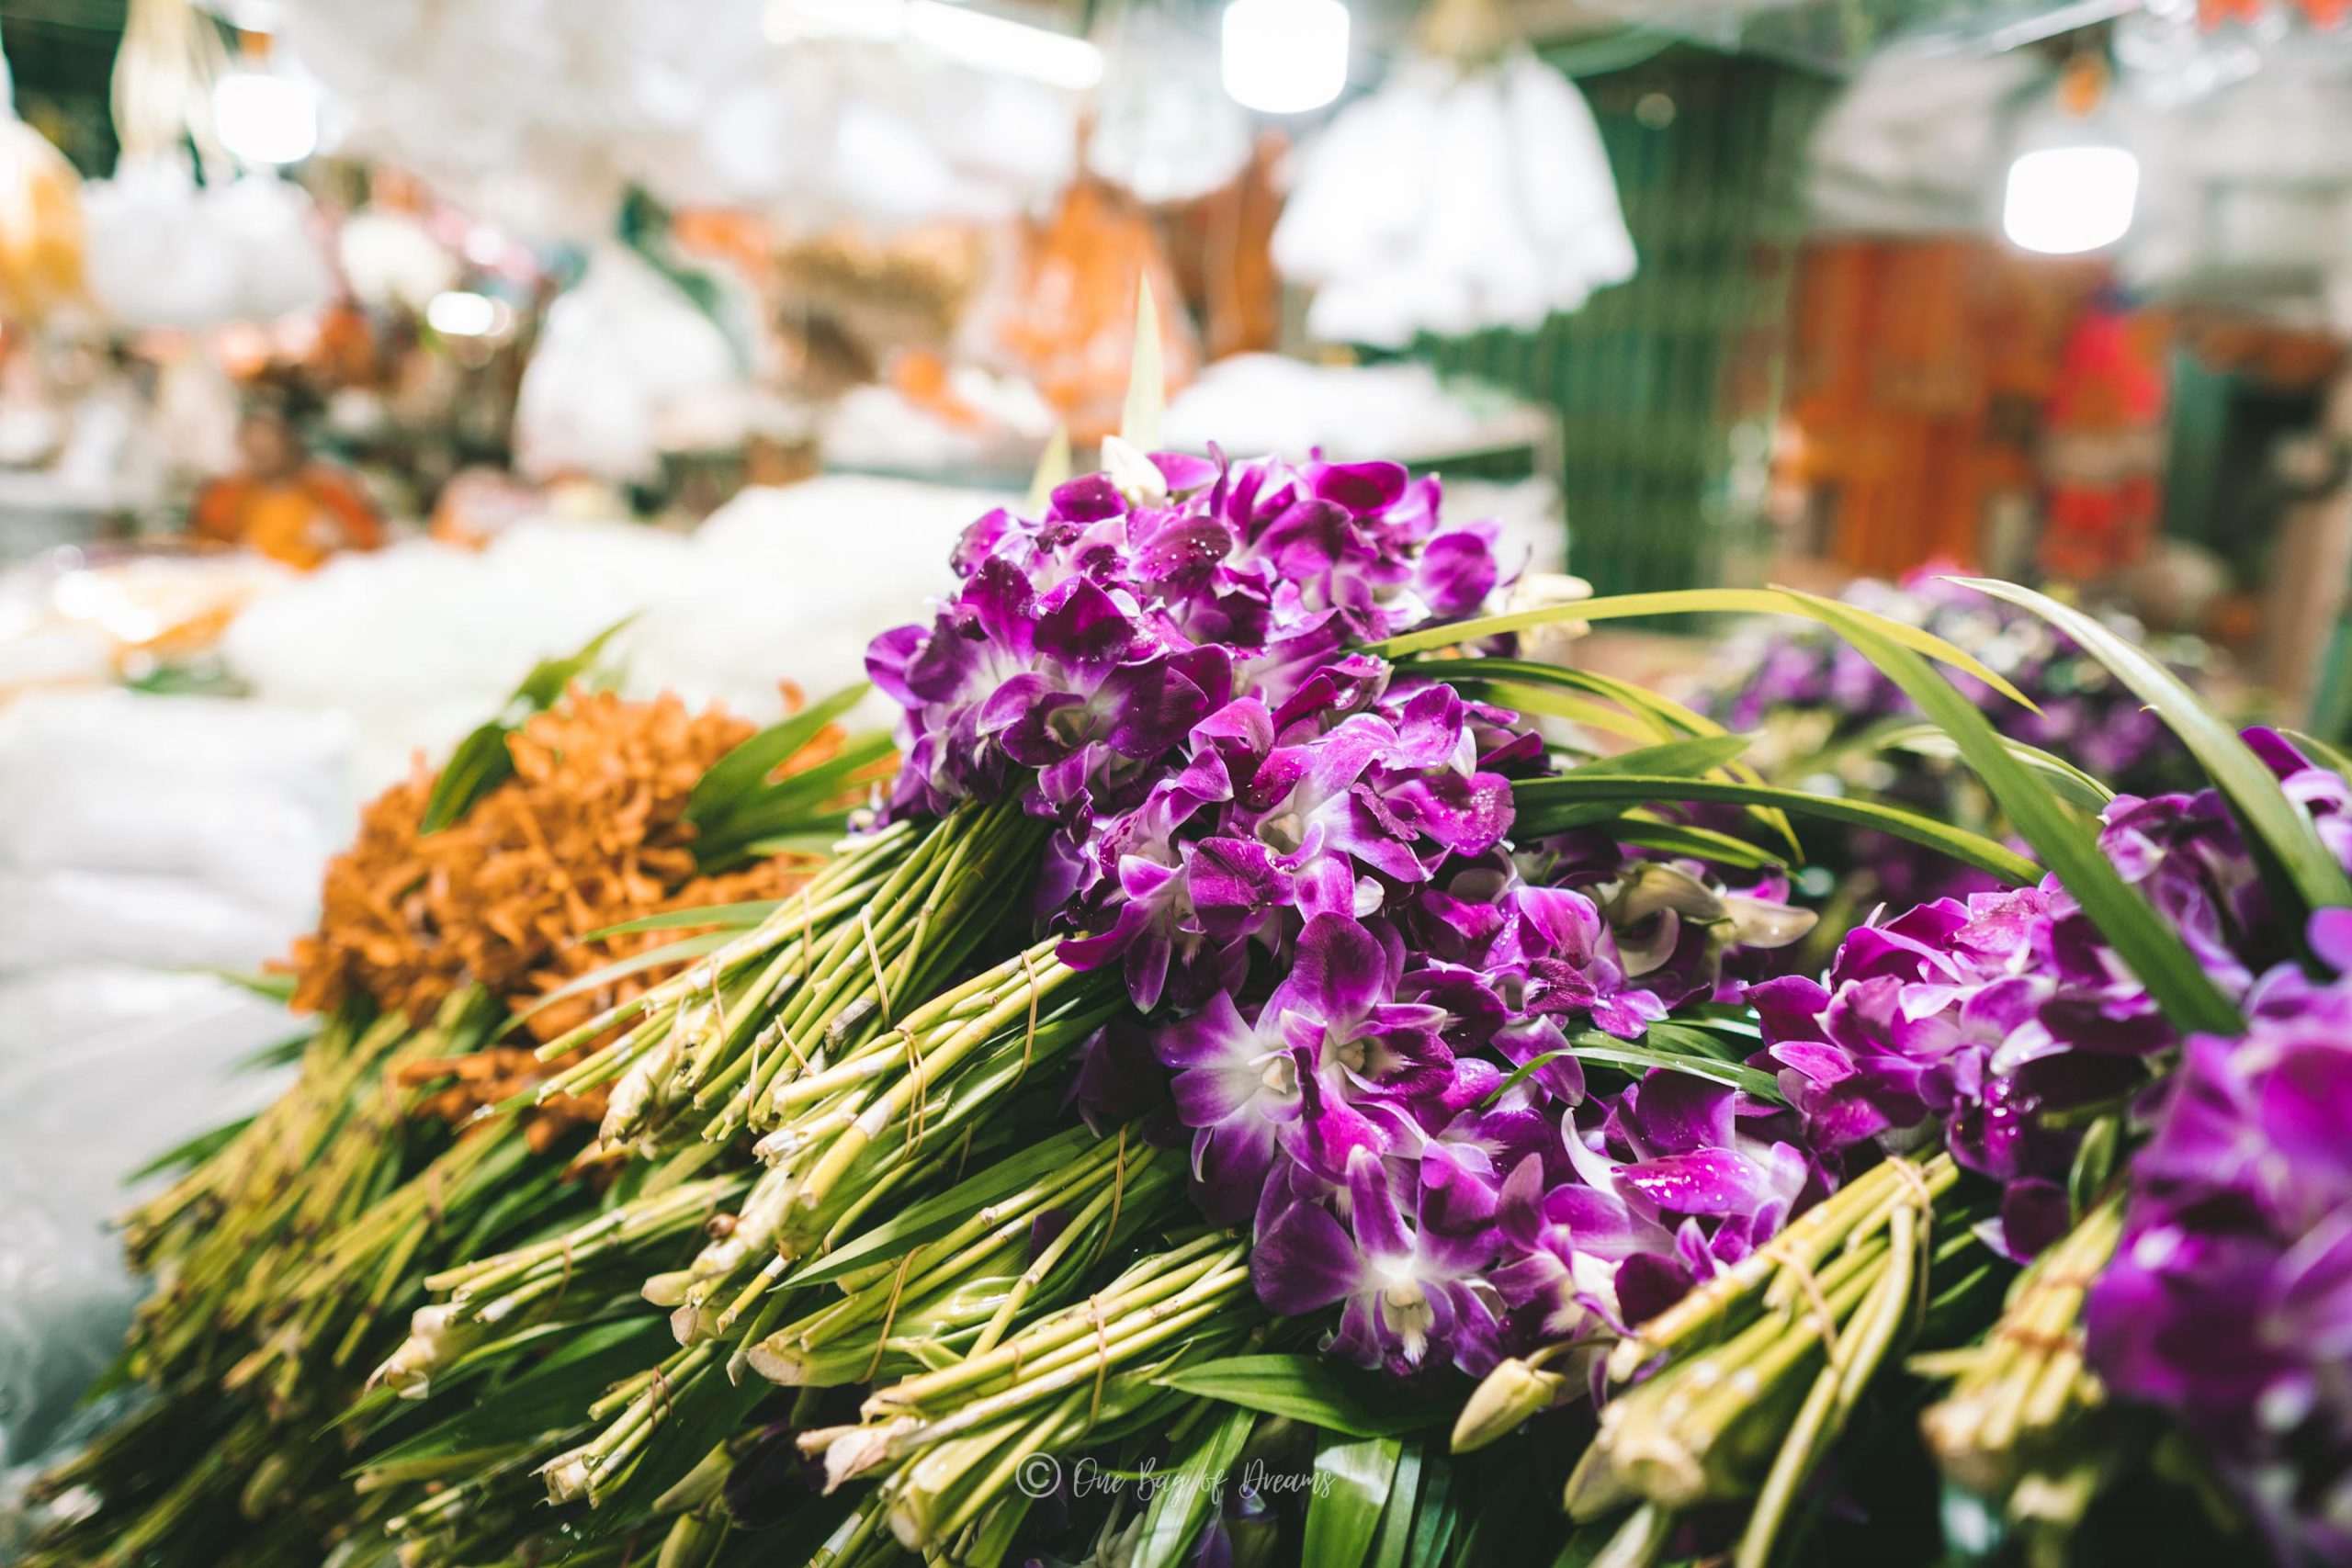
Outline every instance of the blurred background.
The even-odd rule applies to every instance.
[[[320,868],[363,798],[482,720],[526,671],[628,615],[628,685],[727,702],[755,718],[858,678],[865,638],[916,612],[964,523],[1020,495],[1064,441],[1082,467],[1122,415],[1142,281],[1155,302],[1169,387],[1167,446],[1404,459],[1444,476],[1450,511],[1500,520],[1514,559],[1612,592],[1773,581],[1838,592],[1962,567],[2054,586],[2162,645],[2232,707],[2340,741],[2352,728],[2352,6],[2344,0],[0,0],[0,1473],[52,1440],[119,1329],[130,1291],[98,1225],[139,1157],[268,1088],[220,1071],[284,1029],[279,1010],[211,975],[277,955],[312,917]],[[1577,658],[1726,692],[1771,664],[1780,634],[1690,635],[1595,636]],[[1819,712],[1855,711],[1826,672],[1795,671]],[[1785,776],[1826,776],[1826,718]],[[2052,691],[2102,678],[2054,663]],[[1977,609],[1914,598],[1920,618]]]

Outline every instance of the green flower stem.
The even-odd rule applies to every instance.
[[[1677,1511],[1716,1498],[1745,1495],[1737,1472],[1746,1456],[1721,1451],[1735,1427],[1752,1427],[1770,1416],[1785,1382],[1819,1351],[1825,1338],[1820,1313],[1810,1308],[1789,1318],[1765,1318],[1723,1348],[1701,1356],[1672,1382],[1640,1386],[1611,1405],[1597,1446],[1642,1495]],[[1874,1266],[1884,1263],[1884,1248],[1870,1247],[1848,1256],[1841,1279],[1822,1285],[1829,1321],[1843,1325],[1872,1288]]]
[[[1961,1350],[1915,1360],[1914,1369],[1926,1374],[1954,1376],[1952,1388],[1921,1417],[1922,1432],[1939,1464],[1956,1483],[1981,1496],[2001,1498],[2082,1416],[2104,1404],[2104,1388],[2083,1362],[2082,1309],[2091,1284],[2111,1258],[2120,1237],[2123,1204],[2119,1194],[2096,1207],[2014,1281],[2001,1319],[1981,1343]]]
[[[1136,1213],[1148,1213],[1154,1197],[1176,1186],[1179,1179],[1167,1161],[1157,1159],[1148,1148],[1130,1165],[1124,1129],[1117,1144],[1119,1164],[1112,1187],[1097,1192],[1082,1211],[1020,1276],[983,1327],[973,1348],[973,1354],[986,1354],[998,1347],[1033,1295],[1084,1239],[1091,1239],[1096,1223],[1114,1224],[1122,1207],[1130,1204]],[[1106,1228],[1102,1238],[1106,1246],[1114,1234]]]
[[[1786,1516],[1799,1490],[1843,1425],[1912,1313],[1922,1215],[1915,1206],[1897,1207],[1890,1217],[1886,1261],[1866,1302],[1849,1323],[1836,1350],[1829,1355],[1782,1442],[1760,1490],[1734,1557],[1735,1568],[1767,1568]]]
[[[748,1177],[740,1173],[687,1183],[622,1204],[561,1235],[458,1267],[426,1278],[425,1288],[447,1297],[451,1307],[467,1310],[478,1299],[552,1273],[559,1277],[580,1263],[638,1241],[695,1226],[748,1186]]]
[[[1754,1568],[1768,1557],[1789,1503],[1899,1338],[1913,1331],[1926,1308],[1931,1209],[1957,1179],[1957,1168],[1941,1157],[1919,1168],[1878,1167],[1810,1211],[1773,1241],[1621,1344],[1610,1363],[1638,1371],[1662,1357],[1664,1364],[1605,1409],[1599,1435],[1569,1483],[1567,1503],[1577,1518],[1594,1519],[1634,1499],[1645,1499],[1671,1511],[1764,1491],[1753,1514],[1742,1568]]]
[[[981,1392],[1010,1388],[1025,1371],[1035,1371],[1046,1355],[1092,1337],[1091,1313],[1104,1316],[1152,1307],[1247,1258],[1226,1232],[1213,1232],[1138,1262],[1090,1299],[1089,1308],[1067,1310],[1044,1320],[986,1354],[973,1356],[956,1367],[911,1378],[877,1393],[866,1401],[867,1415],[886,1417],[943,1409]]]
[[[1627,1381],[1653,1358],[1702,1335],[1719,1332],[1724,1318],[1736,1312],[1752,1309],[1758,1287],[1770,1288],[1772,1304],[1782,1305],[1801,1291],[1804,1276],[1817,1272],[1829,1254],[1850,1235],[1875,1229],[1907,1190],[1908,1182],[1889,1161],[1877,1166],[1790,1224],[1773,1241],[1699,1288],[1642,1326],[1611,1352],[1607,1372],[1613,1381]],[[1939,1156],[1914,1168],[1930,1194],[1939,1197],[1957,1179],[1958,1171],[1947,1156]]]
[[[1089,1315],[1077,1340],[1036,1359],[1008,1386],[892,1439],[888,1447],[894,1456],[957,1435],[1076,1386],[1094,1384],[1104,1368],[1136,1359],[1144,1351],[1161,1346],[1213,1315],[1227,1313],[1248,1294],[1247,1265],[1237,1260],[1233,1267],[1202,1278],[1193,1289],[1138,1312],[1125,1311],[1114,1325],[1107,1311],[1099,1329]]]
[[[1056,1180],[982,1210],[950,1236],[904,1255],[898,1264],[841,1301],[771,1335],[752,1350],[750,1365],[772,1381],[795,1386],[874,1381],[888,1348],[913,1355],[922,1345],[959,1348],[967,1355],[989,1351],[1027,1306],[1055,1304],[1085,1267],[1079,1252],[1098,1252],[1113,1237],[1113,1215],[1127,1224],[1172,1217],[1180,1209],[1181,1179],[1169,1158],[1148,1159],[1130,1152],[1125,1180],[1114,1179],[1111,1158],[1091,1159]],[[1087,1187],[1098,1189],[1026,1270],[1021,1269],[1034,1219]],[[1098,1147],[1108,1156],[1118,1145],[1107,1141]]]
[[[880,885],[870,874],[904,850],[906,835],[899,834],[885,842],[865,841],[829,863],[805,886],[806,897],[797,893],[786,898],[766,920],[716,949],[685,970],[660,981],[631,1000],[587,1021],[536,1048],[542,1061],[570,1055],[615,1029],[631,1012],[649,1017],[690,990],[707,987],[714,975],[730,974],[762,958],[809,922],[822,923],[851,913],[870,900]]]

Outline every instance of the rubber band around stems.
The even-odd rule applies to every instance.
[[[1924,1217],[1932,1215],[1934,1196],[1924,1176],[1913,1162],[1900,1156],[1890,1156],[1886,1162],[1895,1172],[1898,1178],[1908,1186]]]
[[[1125,1157],[1129,1128],[1124,1123],[1120,1128],[1117,1150],[1114,1158],[1114,1188],[1110,1214],[1093,1262],[1099,1264],[1109,1252],[1121,1213],[1124,1200],[1124,1189],[1127,1175]]]
[[[1832,1367],[1842,1368],[1836,1320],[1815,1272],[1799,1258],[1788,1257],[1780,1258],[1781,1265],[1796,1282],[1799,1292],[1804,1296],[1810,1314],[1821,1337],[1826,1359]]]
[[[923,1243],[917,1243],[902,1258],[895,1277],[883,1320],[877,1334],[873,1357],[860,1381],[871,1383],[880,1364],[910,1268],[915,1258],[922,1249]]]
[[[910,1150],[919,1152],[924,1141],[927,1121],[927,1095],[923,1077],[922,1060],[915,1036],[909,1031],[900,1032],[906,1044],[909,1077],[912,1090],[910,1118],[911,1132]]]
[[[1088,1314],[1094,1325],[1097,1348],[1096,1367],[1085,1431],[1091,1433],[1099,1421],[1101,1404],[1104,1393],[1109,1357],[1107,1325],[1102,1315],[1098,1298],[1089,1297]]]
[[[1027,1020],[1021,1072],[1016,1078],[1016,1083],[1023,1081],[1031,1066],[1039,1012],[1040,989],[1029,949],[1022,949],[1020,957],[1029,987]]]

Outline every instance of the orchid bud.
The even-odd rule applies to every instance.
[[[1521,1359],[1510,1358],[1498,1364],[1470,1395],[1453,1429],[1451,1447],[1455,1453],[1470,1452],[1496,1442],[1557,1403],[1568,1382],[1562,1374],[1535,1369]]]

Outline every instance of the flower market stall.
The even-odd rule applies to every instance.
[[[1955,642],[1859,607],[1794,593],[1652,595],[1513,612],[1490,536],[1397,466],[1153,457],[1114,440],[1109,467],[968,528],[935,612],[872,643],[868,671],[900,712],[895,777],[797,887],[672,881],[812,839],[796,824],[878,754],[862,746],[764,784],[823,713],[760,735],[649,730],[664,792],[626,816],[646,848],[611,841],[590,795],[583,852],[643,866],[656,913],[629,923],[572,871],[559,929],[660,931],[636,958],[505,972],[463,944],[517,942],[514,917],[465,914],[432,871],[407,908],[350,903],[377,856],[454,855],[448,875],[508,877],[502,856],[413,835],[416,811],[487,836],[578,750],[541,727],[624,712],[582,693],[382,800],[328,883],[327,924],[297,953],[296,1004],[322,1017],[289,1095],[209,1148],[131,1231],[163,1283],[123,1368],[162,1395],[39,1487],[61,1515],[31,1561],[247,1550],[272,1561],[749,1560],[1003,1562],[1016,1553],[1377,1552],[1583,1551],[1616,1562],[1905,1549],[1939,1467],[1986,1531],[2060,1543],[2178,1449],[2211,1477],[2211,1540],[2256,1529],[2290,1556],[2328,1540],[2325,1342],[2270,1326],[2325,1278],[2324,1122],[2342,1015],[2352,788],[2314,744],[2228,730],[2164,666],[2078,612],[1997,582],[1969,589],[2045,619],[2169,724],[2202,784],[2156,797],[2052,791],[2050,752],[2000,735],[1937,664],[2024,704],[2014,684]],[[1513,637],[1545,622],[1737,605],[1816,620],[1918,705],[1999,803],[2025,851],[1916,811],[1757,783],[1743,738],[1642,689],[1514,656]],[[1773,972],[1814,919],[1790,904],[1784,869],[1818,820],[1884,830],[1984,874],[1993,890],[1881,913],[1844,938],[1821,980]],[[2197,1323],[2277,1348],[2215,1382],[2175,1359]],[[1642,742],[1604,758],[1547,744],[1528,720],[1565,706]],[[1305,1478],[1295,1494],[1175,1487],[1250,1457]],[[1170,1478],[1149,1496],[1078,1484],[1084,1464]],[[2309,1281],[2274,1297],[2191,1259]],[[653,856],[678,801],[698,832]]]
[[[2352,109],[2339,16],[2321,4],[1512,0],[51,0],[0,11],[0,1559],[29,1568],[1958,1568],[2352,1567],[2352,367],[2330,227],[2352,186],[2324,130]]]

